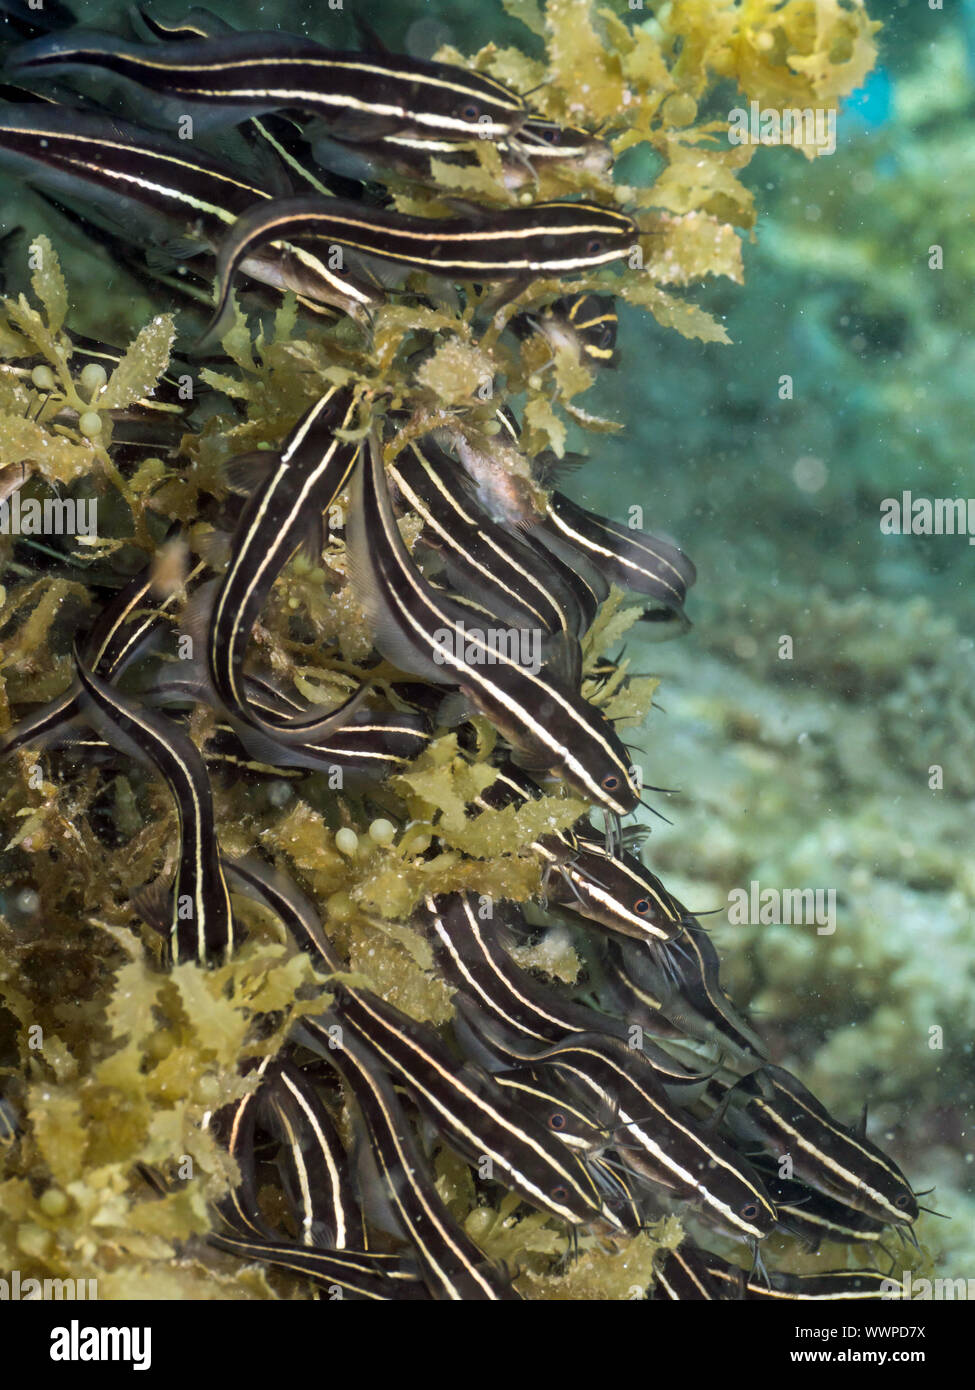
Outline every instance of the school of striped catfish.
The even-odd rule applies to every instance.
[[[681,633],[695,566],[674,543],[590,512],[553,485],[572,475],[564,460],[530,452],[504,383],[491,381],[469,411],[422,408],[357,368],[349,334],[369,337],[377,307],[392,302],[462,312],[472,339],[489,327],[572,354],[594,374],[615,364],[617,322],[610,267],[633,263],[642,227],[621,207],[587,198],[534,199],[540,168],[610,171],[612,152],[599,133],[549,120],[510,86],[484,73],[389,52],[370,31],[352,51],[281,33],[239,33],[201,9],[176,24],[141,10],[137,38],[87,31],[60,7],[37,12],[7,0],[8,43],[0,112],[0,171],[25,183],[162,297],[178,295],[207,324],[151,392],[115,422],[118,451],[174,453],[200,402],[179,389],[197,357],[219,364],[238,289],[258,308],[289,291],[301,325],[344,325],[328,377],[273,447],[235,458],[226,468],[225,536],[164,581],[159,556],[190,553],[180,525],[170,526],[140,572],[122,581],[74,649],[72,686],[8,730],[2,754],[71,745],[107,775],[134,762],[165,783],[177,816],[172,877],[133,896],[162,970],[190,961],[205,969],[232,959],[246,935],[240,901],[261,904],[321,972],[327,1007],[304,1015],[279,1050],[255,1063],[245,1099],[212,1110],[206,1122],[239,1167],[239,1185],[214,1207],[209,1245],[229,1259],[291,1273],[328,1299],[519,1299],[520,1269],[491,1261],[442,1196],[431,1153],[444,1144],[465,1162],[486,1202],[499,1185],[568,1233],[566,1264],[590,1247],[614,1250],[674,1212],[686,1234],[633,1296],[668,1301],[880,1298],[893,1239],[913,1241],[919,1201],[908,1179],[866,1132],[836,1119],[800,1081],[772,1061],[758,1027],[726,994],[709,932],[642,861],[640,827],[623,823],[652,795],[600,696],[631,680],[620,658],[584,665],[584,641],[615,584],[663,634]],[[560,795],[589,807],[570,824],[530,833],[520,850],[540,871],[532,900],[502,899],[468,889],[420,893],[410,922],[453,1000],[451,1023],[418,1022],[354,973],[331,937],[328,909],[276,862],[228,853],[219,842],[214,778],[325,777],[335,803],[365,807],[448,731],[483,776],[465,806],[471,823]],[[343,664],[343,695],[328,708],[291,689],[253,640],[277,582],[297,555],[310,555],[365,613],[374,647],[366,662]],[[434,184],[433,163],[474,164],[484,147],[526,197],[507,210],[449,198],[438,216],[400,211],[383,182]],[[773,1232],[813,1251],[825,1242],[873,1253],[870,1264],[795,1275],[762,1255]],[[584,968],[573,986],[520,962],[550,932],[568,932]],[[74,332],[65,344],[97,393],[121,354]],[[386,794],[368,833],[385,845],[409,830]],[[508,313],[534,280],[584,284]],[[437,332],[416,332],[409,351],[416,380],[438,347]],[[189,713],[203,704],[217,719],[202,747],[190,734]],[[42,390],[47,367],[28,357],[7,368]],[[359,833],[346,816],[335,845],[354,857]],[[143,1176],[161,1194],[173,1180],[161,1167]],[[439,853],[435,833],[416,851],[419,863]],[[189,120],[194,138],[176,138],[173,125]]]

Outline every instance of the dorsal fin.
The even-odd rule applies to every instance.
[[[376,30],[369,21],[357,13],[354,18],[355,27],[365,50],[369,50],[378,54],[386,54],[390,51]]]

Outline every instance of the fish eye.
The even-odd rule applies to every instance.
[[[558,129],[554,127],[549,127],[542,130],[541,134],[543,139],[550,144],[556,145],[561,143],[561,136],[562,132]]]
[[[592,255],[598,254],[603,248],[603,244],[601,240],[596,238],[590,240],[587,246],[587,254]]]
[[[754,1220],[758,1215],[758,1205],[753,1202],[749,1202],[742,1207],[739,1214],[744,1220]]]
[[[910,1200],[909,1196],[905,1192],[896,1197],[894,1205],[899,1209],[904,1210],[909,1206]]]
[[[560,1112],[553,1112],[549,1118],[549,1125],[551,1129],[558,1131],[564,1130],[566,1124],[566,1118],[564,1114]]]
[[[563,1185],[558,1185],[552,1189],[550,1194],[553,1199],[560,1202],[564,1201],[568,1196],[568,1189]]]
[[[634,903],[633,908],[634,913],[641,916],[648,914],[651,909],[651,904],[648,898],[641,898]]]
[[[471,103],[464,107],[461,114],[465,120],[474,121],[478,119],[481,113],[478,105]]]
[[[605,347],[609,347],[612,339],[612,329],[607,323],[600,328],[597,342],[598,346]]]
[[[601,785],[603,789],[608,792],[616,791],[620,785],[620,778],[615,774],[609,774],[602,779]]]

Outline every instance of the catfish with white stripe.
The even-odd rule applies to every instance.
[[[345,128],[333,124],[330,141],[320,137],[330,129],[324,120],[312,128],[316,158],[329,167],[335,156],[332,145],[356,167],[355,177],[372,177],[377,167],[431,179],[430,158],[471,163],[471,155],[485,135],[482,117],[471,136],[459,135],[448,122],[430,126],[429,121],[385,130],[377,123],[368,121],[364,104],[375,95],[371,86],[356,95],[363,104],[362,130],[356,130],[354,120]],[[521,186],[527,177],[537,177],[535,167],[569,164],[595,174],[605,173],[612,164],[612,149],[604,140],[579,127],[565,126],[530,111],[512,124],[513,135],[492,137],[501,158],[506,186]],[[138,14],[149,31],[157,38],[184,41],[218,37],[235,31],[224,20],[198,7],[182,20],[171,24],[142,10]],[[435,65],[466,88],[482,79],[466,70]],[[393,66],[401,66],[404,71],[413,60],[403,55],[392,55],[374,40],[369,46]],[[501,96],[505,109],[514,94],[487,78],[489,86],[480,90],[490,98]],[[415,109],[420,89],[410,95],[410,109]],[[375,36],[364,34],[367,44]]]
[[[767,1302],[841,1302],[898,1298],[901,1281],[874,1269],[866,1268],[851,1270],[829,1270],[796,1274],[770,1270],[767,1285],[753,1274],[746,1275],[744,1299]],[[717,1275],[717,1268],[712,1264],[712,1274]],[[735,1277],[733,1266],[731,1277]]]
[[[612,947],[618,970],[628,979],[635,991],[647,990],[658,998],[660,1014],[690,1036],[718,1046],[745,1061],[765,1060],[768,1052],[761,1038],[736,1008],[720,984],[720,960],[711,939],[692,915],[686,913],[684,933],[671,949],[663,948],[654,955],[628,942],[619,942]]]
[[[655,1268],[651,1299],[655,1301],[719,1301],[740,1300],[744,1295],[745,1270],[734,1272],[734,1267],[698,1248],[684,1237],[677,1249],[666,1252]],[[721,1268],[727,1271],[726,1277],[721,1277]]]
[[[323,118],[332,134],[351,141],[381,137],[385,133],[461,142],[502,139],[517,131],[528,113],[522,98],[491,77],[451,65],[421,60],[404,55],[333,50],[315,42],[275,32],[239,33],[151,45],[128,43],[98,31],[75,30],[67,35],[33,41],[18,48],[8,66],[13,73],[56,74],[72,71],[109,73],[157,94],[171,109],[185,112],[198,105],[204,124],[230,123],[260,112],[290,110]]]
[[[240,720],[218,723],[204,751],[208,760],[217,760],[230,767],[273,773],[284,769],[298,777],[306,771],[330,775],[339,769],[344,783],[373,783],[403,770],[430,746],[432,735],[429,719],[416,712],[356,707],[343,725],[324,736],[312,728],[310,737],[285,743],[278,737],[279,723],[272,724],[265,733]],[[280,691],[272,682],[250,674],[244,677],[244,688],[251,715],[268,721],[281,721],[281,727],[287,728],[287,720],[311,718],[309,702]],[[163,675],[154,682],[148,696],[154,704],[165,706],[191,704],[206,696],[198,678]]]
[[[457,993],[452,999],[457,1015],[452,1027],[466,1055],[493,1074],[503,1068],[542,1068],[555,1050],[579,1038],[600,1038],[613,1048],[629,1051],[634,1075],[646,1077],[648,1086],[661,1087],[665,1096],[681,1105],[692,1105],[708,1087],[709,1077],[692,1071],[646,1038],[631,1037],[630,1026],[626,1030],[626,1041],[602,1026],[607,1016],[595,1011],[599,1026],[598,1033],[582,1033],[578,1030],[567,1031],[561,1042],[542,1047],[541,1040],[528,1030],[512,1026],[513,1015],[504,1008],[493,1008],[474,996],[473,991]],[[609,1028],[621,1021],[610,1019]],[[607,1119],[609,1112],[597,1111]]]
[[[684,929],[684,911],[654,875],[634,856],[618,848],[606,850],[604,841],[596,840],[585,821],[571,830],[538,836],[529,846],[544,862],[543,897],[613,933],[621,934],[651,945],[679,938]],[[521,803],[538,795],[538,788],[510,765],[501,767],[495,781],[472,803],[483,809]]]
[[[543,529],[547,535],[589,559],[611,582],[631,591],[650,597],[658,604],[680,616],[688,590],[696,581],[696,569],[685,553],[673,545],[649,533],[630,529],[579,506],[557,490],[551,494]]]
[[[453,1217],[438,1194],[433,1174],[408,1122],[392,1084],[368,1052],[353,1038],[344,1039],[341,1047],[335,1047],[326,1029],[303,1020],[295,1035],[322,1053],[346,1082],[355,1099],[373,1144],[370,1156],[382,1196],[400,1230],[415,1248],[428,1289],[434,1298],[442,1300],[514,1301],[520,1299],[505,1274],[493,1265]],[[365,1183],[363,1189],[367,1218],[369,1214],[368,1192]]]
[[[101,610],[85,642],[85,660],[95,674],[108,682],[117,679],[144,648],[180,599],[182,587],[161,591],[154,564],[150,563]],[[76,678],[64,693],[16,724],[0,741],[0,758],[8,756],[21,747],[33,743],[47,743],[62,736],[71,737],[65,731],[81,714],[81,686]],[[202,573],[205,567],[199,563],[186,577],[187,584]]]
[[[304,538],[348,484],[359,458],[360,444],[339,439],[337,432],[354,426],[358,408],[352,391],[331,386],[295,425],[274,461],[268,478],[248,500],[236,529],[230,563],[220,582],[213,605],[207,637],[207,664],[212,687],[228,714],[257,731],[285,741],[310,743],[339,729],[354,707],[350,700],[329,715],[288,716],[277,720],[258,713],[248,699],[242,666],[253,626],[266,601],[273,583]]]
[[[817,1251],[823,1242],[853,1245],[875,1245],[883,1249],[881,1242],[890,1232],[890,1222],[877,1220],[801,1183],[780,1178],[775,1164],[770,1165],[756,1158],[755,1165],[777,1207],[780,1226],[806,1243],[810,1250]]]
[[[510,1090],[520,1105],[531,1113],[566,1144],[590,1160],[608,1146],[607,1127],[597,1125],[588,1111],[567,1098],[555,1083],[555,1071],[548,1075],[536,1068],[519,1067],[493,1073],[495,1081],[505,1090]]]
[[[345,786],[366,785],[404,771],[429,746],[431,739],[429,722],[420,715],[360,708],[353,711],[347,723],[327,736],[295,743],[282,741],[271,734],[260,734],[242,722],[217,728],[215,735],[223,739],[219,751],[208,745],[205,755],[234,758],[243,765],[242,752],[249,752],[253,759],[275,768],[323,773],[330,776],[339,770]],[[264,706],[262,698],[250,693],[251,685],[246,683],[251,710],[272,712],[275,706]]]
[[[663,1013],[664,991],[657,989],[638,979],[626,968],[621,955],[619,942],[612,936],[607,936],[598,958],[597,997],[609,1001],[617,1013],[656,1037],[683,1040],[687,1037],[678,1020]]]
[[[509,528],[520,528],[525,540],[573,593],[583,613],[583,631],[589,627],[610,591],[609,583],[596,567],[540,524],[545,519],[534,501],[534,491],[519,471],[527,462],[520,450],[520,427],[511,409],[502,405],[495,413],[497,434],[477,436],[449,420],[437,433],[454,448],[474,486],[481,504],[496,521]]]
[[[493,918],[484,922],[477,912],[477,900],[470,894],[450,894],[426,899],[422,917],[434,947],[436,959],[447,979],[458,989],[454,1005],[476,1034],[480,1020],[490,1017],[491,1025],[486,1041],[490,1051],[505,1057],[518,1062],[530,1059],[533,1051],[545,1056],[550,1045],[580,1034],[588,1036],[598,1033],[628,1045],[630,1038],[629,1024],[561,995],[554,985],[543,985],[513,961],[498,940],[499,931],[525,925],[516,904],[496,904]],[[699,1091],[703,1081],[650,1042],[644,1041],[639,1066],[651,1069],[669,1097],[689,1097]]]
[[[458,169],[478,169],[477,142],[459,143],[448,135],[386,133],[374,139],[351,140],[334,135],[322,121],[316,121],[306,128],[315,160],[331,172],[361,180],[380,179],[389,172],[435,184],[431,163],[433,159]],[[587,172],[598,177],[610,168],[613,158],[611,147],[603,140],[578,127],[564,126],[530,112],[515,135],[494,141],[501,168],[501,180],[507,190],[519,190],[538,183],[539,172],[553,168]]]
[[[593,1114],[573,1100],[557,1082],[557,1074],[554,1070],[547,1074],[537,1069],[524,1067],[492,1073],[501,1088],[512,1091],[519,1104],[567,1144],[584,1156],[608,1207],[617,1214],[626,1231],[637,1233],[645,1226],[640,1203],[626,1174],[617,1159],[606,1153],[611,1144],[611,1124],[597,1124]]]
[[[248,144],[260,151],[270,151],[275,159],[285,168],[296,191],[312,191],[325,195],[341,193],[348,180],[330,175],[326,186],[322,172],[318,169],[309,144],[303,134],[303,123],[294,111],[285,113],[269,112],[242,122],[239,128]],[[137,13],[142,24],[153,37],[170,41],[184,41],[216,37],[237,32],[218,16],[200,7],[195,7],[179,21],[169,22],[140,7]]]
[[[385,208],[368,208],[341,198],[306,197],[277,199],[244,212],[223,242],[217,259],[217,288],[214,315],[198,344],[197,351],[220,336],[237,270],[269,242],[284,241],[330,253],[335,247],[447,279],[490,283],[533,276],[566,275],[623,260],[638,242],[638,227],[627,214],[587,202],[550,202],[517,209],[452,218],[414,217]]]
[[[167,932],[168,953],[174,964],[193,959],[202,964],[228,961],[239,940],[216,834],[212,792],[203,756],[185,733],[162,716],[148,710],[95,675],[75,649],[75,664],[82,691],[83,716],[114,746],[160,773],[169,788],[178,816],[179,852],[168,924],[157,924]]]
[[[333,1121],[314,1088],[298,1067],[286,1060],[275,1060],[265,1077],[260,1096],[261,1109],[279,1142],[277,1162],[289,1203],[298,1226],[297,1240],[302,1246],[340,1250],[362,1246],[363,1222],[348,1172],[348,1157]]]
[[[411,1094],[423,1113],[435,1124],[447,1142],[472,1164],[489,1162],[493,1179],[519,1194],[535,1206],[573,1225],[619,1231],[619,1222],[603,1205],[591,1176],[577,1156],[518,1107],[485,1072],[454,1057],[434,1030],[417,1022],[369,992],[341,986],[327,1022],[339,1022],[344,1034],[351,1034]],[[317,1036],[320,1047],[329,1047],[329,1027],[309,1018],[301,1024],[302,1037]]]
[[[293,1274],[304,1276],[324,1287],[330,1300],[372,1301],[425,1300],[428,1296],[423,1284],[416,1275],[410,1262],[395,1256],[369,1251],[333,1250],[307,1247],[296,1242],[265,1239],[215,1231],[206,1237],[210,1245],[245,1261],[266,1264]]]
[[[541,168],[567,164],[595,175],[607,172],[613,163],[612,147],[599,137],[580,127],[566,126],[531,112],[512,137],[498,143],[505,169],[505,182],[510,187],[514,181],[509,175],[508,162],[513,166],[511,172],[520,164],[527,167],[534,175],[536,165]],[[505,157],[509,151],[512,157],[510,161]]]
[[[649,533],[623,526],[577,505],[559,491],[550,493],[544,520],[534,530],[534,538],[565,561],[588,565],[587,574],[591,572],[632,592],[646,595],[683,620],[683,606],[688,590],[696,581],[696,569],[692,561],[677,547]],[[520,435],[519,426],[510,409],[502,408],[496,413],[505,439],[517,445]],[[547,469],[536,463],[536,473],[544,482]]]
[[[410,443],[395,459],[388,470],[402,498],[424,520],[424,540],[442,556],[455,589],[464,584],[485,597],[494,612],[505,615],[514,625],[534,625],[552,633],[561,631],[576,637],[581,629],[582,615],[571,591],[552,578],[550,569],[530,546],[493,521],[478,503],[464,470],[429,440]]]
[[[215,1209],[222,1221],[235,1231],[249,1237],[265,1238],[271,1234],[271,1229],[260,1208],[254,1142],[259,1106],[260,1079],[271,1064],[272,1058],[267,1056],[253,1068],[258,1087],[233,1102],[203,1116],[203,1129],[212,1133],[237,1165],[241,1181],[226,1196],[215,1203]],[[160,1186],[148,1171],[147,1176],[154,1186]]]
[[[117,119],[54,105],[0,105],[0,168],[8,168],[31,185],[107,220],[110,229],[147,246],[164,247],[175,239],[188,240],[189,266],[194,267],[194,254],[210,256],[240,215],[255,204],[272,201],[273,188],[265,188],[232,166],[196,150],[191,142],[177,141]],[[354,315],[376,298],[375,291],[330,268],[307,248],[288,245],[272,238],[273,245],[241,262],[240,268],[249,276],[277,288],[289,288]]]
[[[478,915],[478,900],[470,893],[456,893],[426,899],[420,918],[434,948],[435,959],[450,983],[530,1044],[535,1041],[541,1050],[575,1033],[604,1032],[625,1042],[628,1032],[622,1022],[561,996],[553,987],[544,985],[516,964],[498,942],[499,926],[520,913],[515,904],[495,904],[493,919],[485,921]]]
[[[804,1085],[783,1068],[766,1064],[732,1086],[721,1106],[728,1126],[737,1137],[760,1144],[777,1159],[789,1154],[795,1179],[869,1217],[899,1226],[912,1224],[920,1209],[910,1184],[897,1165],[865,1136],[865,1115],[855,1129],[839,1123]]]
[[[436,1299],[517,1299],[509,1281],[496,1270],[450,1214],[439,1195],[427,1161],[411,1130],[393,1087],[369,1053],[351,1037],[344,1037],[339,1048],[325,1015],[309,1030],[304,1019],[293,1036],[325,1057],[347,1082],[363,1115],[372,1140],[372,1155],[385,1203],[391,1207],[399,1229],[416,1249],[428,1288]],[[289,879],[270,867],[248,858],[227,865],[232,884],[270,907],[293,936],[329,973],[346,968],[329,940],[312,903]],[[370,1220],[369,1201],[364,1215]]]
[[[299,1038],[307,1043],[315,1040],[315,1050],[328,1054],[335,1044],[329,1026],[336,1022],[412,1093],[418,1104],[458,1151],[475,1162],[490,1157],[495,1180],[517,1191],[535,1205],[575,1225],[607,1225],[610,1230],[620,1230],[619,1221],[601,1205],[591,1177],[575,1155],[511,1103],[487,1074],[454,1059],[434,1029],[418,1023],[368,991],[341,985],[328,1020],[303,1019]],[[246,861],[228,867],[232,878],[270,906],[297,939],[314,953],[330,973],[348,969],[328,939],[314,906],[291,883],[257,865]]]
[[[531,1064],[556,1067],[582,1098],[615,1110],[613,1140],[625,1166],[654,1186],[694,1205],[704,1219],[721,1231],[736,1238],[763,1239],[776,1227],[776,1210],[759,1179],[728,1143],[694,1120],[667,1097],[649,1061],[625,1045],[603,1036],[571,1038]]]
[[[606,849],[605,843],[580,828],[575,831],[576,853],[562,864],[548,891],[552,901],[608,931],[651,945],[678,940],[678,950],[683,940],[686,912],[665,888],[662,882],[645,867],[639,859],[621,848]]]
[[[669,1252],[656,1272],[656,1283],[652,1297],[655,1301],[717,1300],[738,1299],[778,1302],[814,1301],[845,1301],[897,1297],[890,1292],[900,1282],[871,1269],[817,1271],[803,1274],[792,1274],[773,1270],[767,1272],[767,1281],[755,1273],[735,1265],[708,1251],[697,1248],[684,1240],[675,1252]]]
[[[437,593],[421,576],[400,535],[390,500],[380,446],[373,437],[366,464],[359,469],[347,531],[354,589],[373,627],[378,650],[403,670],[437,684],[456,684],[478,710],[491,720],[516,750],[516,757],[560,776],[571,789],[611,813],[624,816],[639,804],[639,791],[623,745],[609,723],[576,692],[551,677],[544,669],[536,674],[469,625],[464,611]],[[471,650],[476,660],[465,659]]]

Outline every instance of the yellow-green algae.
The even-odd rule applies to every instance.
[[[351,322],[300,324],[290,297],[254,343],[241,316],[224,343],[228,366],[200,374],[227,401],[171,455],[147,460],[126,478],[113,461],[111,410],[149,393],[167,364],[175,330],[166,314],[143,326],[99,399],[84,398],[62,332],[72,300],[50,243],[35,239],[34,302],[5,299],[0,316],[0,360],[40,355],[52,366],[55,388],[36,391],[0,368],[0,468],[20,473],[29,492],[82,483],[93,489],[114,523],[90,543],[79,540],[77,581],[14,567],[0,620],[0,719],[9,728],[23,704],[49,699],[68,684],[70,635],[92,614],[83,565],[152,552],[168,521],[182,521],[196,550],[213,540],[206,499],[226,496],[223,463],[237,452],[275,445],[328,382],[357,381],[364,395],[410,415],[398,444],[450,419],[473,438],[494,432],[487,381],[525,398],[526,452],[565,449],[569,428],[616,428],[578,400],[594,377],[571,353],[501,336],[512,315],[578,287],[608,291],[646,308],[660,327],[706,341],[728,342],[724,327],[680,292],[712,275],[742,281],[740,232],[751,229],[756,209],[739,176],[754,149],[726,144],[724,122],[697,118],[718,81],[766,107],[829,106],[858,85],[874,61],[873,24],[859,0],[689,0],[623,18],[586,0],[509,0],[506,8],[545,43],[545,60],[490,45],[472,59],[442,52],[529,91],[545,115],[602,128],[617,155],[639,146],[656,176],[626,187],[584,172],[546,169],[536,186],[506,187],[490,144],[467,170],[437,165],[438,190],[392,180],[397,206],[409,212],[447,211],[454,196],[500,206],[579,192],[639,210],[643,267],[530,285],[509,302],[490,290],[435,308],[400,299],[377,310],[369,339]],[[123,766],[109,787],[120,843],[108,848],[91,828],[102,780],[84,763],[55,780],[50,757],[25,751],[2,770],[3,891],[8,910],[0,925],[0,1086],[21,1127],[0,1155],[0,1262],[25,1276],[96,1278],[100,1297],[308,1297],[307,1288],[185,1243],[209,1229],[209,1204],[234,1181],[233,1164],[201,1126],[204,1114],[246,1092],[240,1062],[278,1048],[294,1018],[326,1001],[328,985],[260,908],[237,903],[251,934],[232,965],[206,972],[188,965],[163,973],[128,901],[135,888],[171,870],[176,821],[162,787]],[[478,751],[464,754],[446,729],[419,762],[374,797],[403,827],[388,848],[365,835],[375,808],[352,796],[329,798],[324,811],[298,791],[273,800],[237,785],[216,787],[221,843],[233,855],[258,845],[314,894],[353,970],[414,1017],[445,1023],[451,1004],[408,914],[423,893],[461,888],[525,901],[539,888],[539,868],[523,848],[539,831],[571,823],[583,806],[557,795],[467,822],[462,804],[490,781],[491,730],[478,720]],[[566,1266],[567,1235],[507,1194],[492,1208],[477,1196],[468,1166],[441,1148],[436,1165],[442,1195],[487,1253],[519,1271],[518,1286],[528,1298],[633,1298],[651,1282],[653,1252],[681,1238],[673,1218],[615,1250],[584,1239],[581,1259]],[[334,701],[354,678],[371,642],[349,585],[341,544],[329,542],[318,568],[296,561],[282,578],[254,636],[265,660],[301,692]],[[608,714],[642,723],[656,682],[623,678],[599,692]],[[588,663],[615,645],[637,613],[612,599],[586,646]],[[570,948],[522,959],[570,980],[577,966]],[[340,854],[334,835],[343,824],[359,831],[359,850]],[[190,730],[203,743],[213,719],[199,710]],[[170,1190],[160,1198],[141,1174],[164,1173]],[[474,317],[489,307],[494,317],[476,340]],[[288,620],[301,616],[301,641]]]

